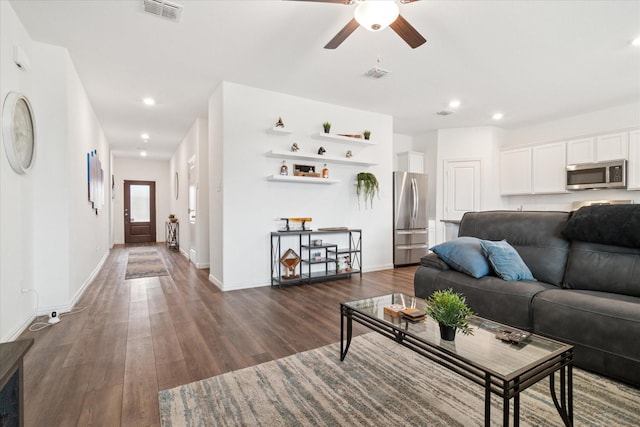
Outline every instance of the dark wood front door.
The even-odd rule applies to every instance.
[[[124,219],[125,243],[156,242],[156,231],[155,182],[151,181],[130,181],[124,180]]]

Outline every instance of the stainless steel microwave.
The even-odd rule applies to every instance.
[[[618,160],[613,161],[571,165],[567,166],[567,177],[566,190],[579,190],[603,188],[627,188],[627,181],[626,160]]]

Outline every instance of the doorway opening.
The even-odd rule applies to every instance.
[[[124,221],[125,243],[133,243],[156,242],[156,224],[155,181],[132,181],[124,180]]]

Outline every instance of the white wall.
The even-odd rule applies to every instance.
[[[223,151],[223,119],[224,115],[223,106],[223,85],[220,84],[209,99],[208,112],[209,156],[209,219],[210,272],[209,279],[222,289],[224,283],[223,258],[224,229],[223,206]]]
[[[212,280],[225,290],[268,285],[270,274],[270,231],[276,231],[280,223],[274,220],[279,217],[313,217],[312,228],[338,226],[363,229],[363,258],[365,271],[392,267],[392,192],[393,140],[392,117],[225,82],[212,98],[209,128],[212,134],[211,156],[221,155],[221,165],[214,164],[211,170],[214,195],[218,191],[215,185],[222,184],[222,219],[217,218],[216,197],[212,198],[212,242],[222,241],[222,268],[218,265],[217,244],[213,243],[211,253]],[[342,155],[351,148],[355,158],[374,159],[380,164],[368,168],[358,166],[329,164],[330,177],[341,180],[340,184],[328,185],[287,183],[266,181],[266,177],[279,171],[281,159],[265,157],[268,150],[288,150],[293,142],[297,142],[302,152],[316,153],[320,146],[324,146],[329,155]],[[380,199],[375,199],[373,209],[359,208],[355,192],[355,175],[365,169],[377,174],[380,184]],[[372,130],[371,140],[376,144],[368,146],[321,140],[313,136],[321,132],[324,120],[332,123],[332,133],[358,133],[365,129]],[[265,131],[274,125],[279,116],[294,133],[288,136],[272,135]],[[222,128],[221,148],[217,145],[220,125]],[[322,167],[322,162],[307,162],[313,164]],[[295,161],[287,160],[290,168]],[[221,236],[215,233],[222,227]]]
[[[445,162],[449,160],[481,160],[481,185],[480,210],[498,209],[502,207],[502,201],[499,196],[499,148],[504,137],[504,130],[494,127],[470,127],[468,128],[446,129],[438,130],[437,142],[436,191],[436,243],[444,241],[445,226],[441,221],[444,217]]]
[[[156,199],[156,241],[165,242],[165,223],[171,211],[170,199],[173,188],[173,179],[170,183],[170,169],[168,160],[157,160],[137,158],[121,157],[115,156],[113,168],[116,190],[116,196],[113,200],[114,206],[113,231],[115,244],[124,244],[124,180],[136,180],[155,181]]]
[[[95,116],[66,49],[39,43],[32,42],[8,2],[0,2],[0,85],[2,101],[10,90],[24,93],[30,98],[34,109],[37,137],[36,157],[33,169],[27,175],[17,176],[10,167],[2,149],[0,170],[0,342],[14,339],[38,312],[45,313],[52,310],[65,311],[73,305],[104,260],[109,248],[109,218],[110,206],[108,196],[103,210],[97,217],[87,203],[86,154],[92,150],[97,150],[102,159],[105,176],[109,174],[110,153],[106,139]],[[31,60],[31,67],[28,71],[20,70],[13,63],[13,48],[16,44],[23,48]],[[36,291],[39,296],[39,308],[36,307]],[[22,288],[31,290],[23,295]]]
[[[209,194],[208,171],[209,167],[208,150],[208,124],[207,119],[199,118],[194,123],[187,133],[180,145],[170,160],[170,173],[169,177],[171,189],[170,194],[170,210],[180,219],[180,251],[189,258],[189,249],[194,245],[196,252],[196,258],[190,260],[199,268],[209,267]],[[190,224],[188,210],[189,160],[195,158],[198,174],[197,181],[197,218],[195,226]],[[176,201],[174,184],[176,171],[178,173],[179,183],[178,199]]]
[[[33,174],[19,176],[14,173],[5,157],[4,145],[0,152],[0,343],[10,339],[23,324],[35,314],[35,304],[32,294],[21,294],[21,288],[34,288],[34,281],[32,271],[33,245],[31,244],[33,233],[30,227],[34,220],[33,197]],[[0,94],[2,103],[10,91],[22,92],[34,102],[33,78],[32,74],[18,69],[12,61],[14,46],[20,46],[29,57],[33,56],[31,39],[22,26],[9,3],[2,1],[0,5]],[[37,120],[42,114],[39,105],[32,103]],[[36,152],[34,169],[43,161]]]

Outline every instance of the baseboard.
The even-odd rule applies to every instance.
[[[73,307],[83,294],[89,284],[91,284],[100,271],[108,257],[110,251],[106,251],[103,256],[87,279],[85,281],[72,298],[68,306],[67,312]]]
[[[391,264],[387,264],[376,266],[371,267],[363,268],[363,273],[378,271],[391,269],[395,268],[394,267],[392,263]]]
[[[197,263],[195,264],[194,264],[197,269],[205,269],[210,267],[210,264],[208,263]]]
[[[222,291],[224,290],[223,287],[223,283],[218,280],[211,274],[209,274],[209,281],[212,283]]]
[[[181,248],[180,247],[179,252],[187,259],[189,259],[189,255],[188,252],[187,252]]]
[[[23,331],[27,329],[31,323],[35,320],[37,316],[30,316],[25,319],[22,323],[16,326],[13,331],[10,332],[6,340],[0,340],[0,342],[9,342],[14,341],[21,335]]]
[[[36,315],[30,315],[10,333],[6,341],[12,341],[18,338],[38,316],[47,315],[54,311],[55,311],[61,314],[71,311],[71,309],[81,297],[88,286],[95,278],[103,266],[109,255],[109,251],[107,250],[92,272],[75,294],[69,303],[65,304],[48,306],[38,306]]]

